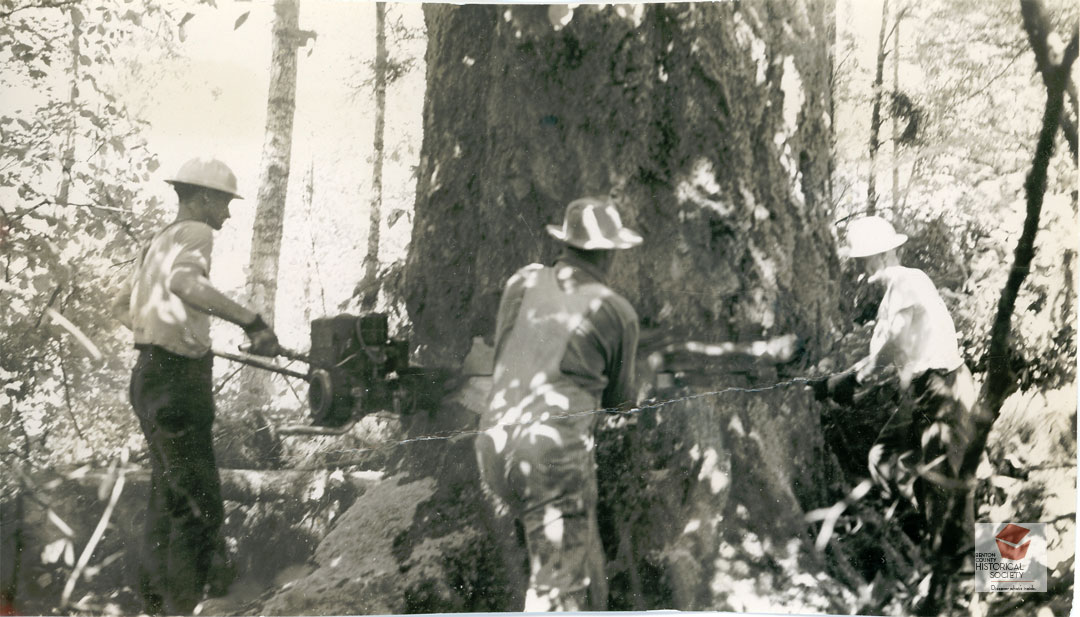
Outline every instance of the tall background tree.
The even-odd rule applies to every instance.
[[[271,75],[267,103],[266,129],[250,255],[250,271],[248,281],[249,304],[271,325],[274,321],[279,264],[285,207],[289,181],[293,126],[295,111],[297,73],[297,51],[302,42],[299,20],[299,0],[276,0],[274,4],[274,20],[272,36]],[[249,371],[247,377],[256,401],[268,401],[271,375],[261,371]]]
[[[881,115],[882,101],[884,97],[884,69],[888,40],[895,29],[898,22],[894,22],[893,30],[888,32],[889,16],[889,0],[884,0],[882,4],[875,77],[873,89],[873,96],[869,143],[869,174],[867,184],[867,202],[866,213],[870,215],[876,214],[877,207],[876,170],[877,155],[880,148]]]
[[[364,312],[375,310],[380,286],[377,281],[378,274],[380,239],[380,229],[382,221],[382,199],[386,98],[387,74],[386,21],[386,3],[378,1],[375,5],[376,18],[375,23],[375,50],[373,84],[375,95],[375,134],[374,141],[372,194],[369,209],[368,251],[364,265],[364,280],[369,283],[363,294],[361,307]]]
[[[386,301],[383,307],[395,313],[400,326],[404,317],[401,302],[401,255],[379,256],[384,251],[383,224],[390,230],[403,218],[411,215],[412,207],[408,203],[414,195],[388,194],[384,191],[386,162],[399,162],[412,144],[403,142],[401,133],[393,132],[389,145],[386,138],[387,89],[394,86],[418,66],[419,59],[409,47],[419,35],[405,25],[401,9],[391,10],[392,6],[385,3],[375,3],[374,37],[375,47],[373,59],[363,63],[362,70],[358,72],[359,83],[353,87],[357,96],[370,94],[374,112],[374,133],[372,159],[372,181],[368,215],[367,251],[363,263],[363,276],[354,288],[353,297],[359,299],[359,308],[363,313],[377,309],[381,293]],[[387,212],[386,204],[394,206]]]

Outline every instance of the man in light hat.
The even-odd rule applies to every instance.
[[[642,237],[623,226],[616,208],[608,198],[584,197],[568,204],[562,227],[548,226],[548,232],[565,245],[554,266],[529,265],[514,273],[505,287],[497,314],[493,384],[476,447],[483,485],[497,516],[517,520],[523,528],[529,563],[529,578],[523,604],[526,611],[568,611],[603,610],[607,603],[607,584],[597,520],[597,486],[593,432],[602,410],[631,406],[635,401],[633,375],[639,334],[638,317],[629,303],[604,283],[617,251],[640,245]],[[506,530],[499,542],[513,542],[513,530]]]
[[[924,545],[942,558],[949,558],[957,540],[971,535],[974,519],[966,529],[947,529],[950,507],[958,499],[967,499],[968,516],[973,516],[966,489],[957,480],[962,459],[973,437],[976,391],[971,375],[959,351],[954,323],[932,280],[921,270],[901,266],[898,251],[908,237],[897,233],[889,222],[875,215],[852,221],[847,227],[848,255],[862,262],[869,283],[883,282],[886,290],[877,313],[869,354],[844,372],[816,385],[818,398],[831,397],[840,401],[850,401],[857,386],[874,372],[891,365],[896,368],[904,394],[900,406],[882,429],[869,454],[870,475],[890,494],[895,491],[913,503],[921,514]]]
[[[208,582],[214,595],[223,595],[234,574],[225,561],[225,549],[220,530],[224,515],[211,431],[215,411],[212,384],[212,362],[209,318],[213,315],[242,327],[250,340],[252,353],[274,357],[279,349],[276,335],[258,314],[233,301],[212,286],[209,277],[214,232],[230,217],[229,202],[239,197],[235,175],[224,163],[213,159],[191,159],[170,180],[178,196],[177,219],[156,234],[139,257],[135,270],[115,297],[114,314],[132,330],[139,354],[130,385],[130,398],[148,445],[152,482],[138,579],[146,614],[190,614],[202,598]]]

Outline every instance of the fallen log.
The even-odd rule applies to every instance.
[[[378,483],[382,475],[379,471],[361,471],[347,472],[339,470],[264,470],[220,469],[222,499],[244,504],[253,504],[260,501],[286,500],[305,501],[320,499],[330,491],[340,491],[351,497],[359,496]],[[92,471],[70,479],[82,486],[97,487],[110,480],[109,473]],[[126,481],[136,487],[149,485],[150,471],[146,469],[134,469],[127,472]]]

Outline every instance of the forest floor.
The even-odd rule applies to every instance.
[[[1017,393],[1007,402],[991,436],[987,452],[989,464],[981,470],[977,520],[995,522],[1046,522],[1050,594],[984,594],[971,607],[969,598],[961,601],[978,614],[989,616],[1012,614],[1054,615],[1068,613],[1071,606],[1074,564],[1076,484],[1076,389],[1072,386],[1045,393]],[[226,502],[227,511],[233,520],[230,532],[247,534],[252,537],[229,538],[242,551],[257,551],[259,555],[242,555],[241,574],[226,597],[208,599],[200,609],[201,614],[230,615],[264,614],[268,599],[314,572],[311,557],[339,520],[334,513],[343,515],[352,501],[328,483],[323,494],[299,507],[279,502],[252,505]],[[18,608],[24,614],[137,615],[142,608],[132,585],[131,564],[125,564],[131,545],[138,537],[137,522],[145,495],[135,484],[122,497],[101,545],[75,587],[72,609],[61,612],[57,606],[57,592],[71,571],[56,540],[48,540],[38,531],[28,537],[35,562],[53,560],[50,565],[27,569],[24,576],[33,592],[22,596]],[[101,504],[89,509],[81,504],[98,501],[102,489],[91,487],[83,502],[73,493],[65,497],[57,490],[46,497],[57,515],[81,532],[97,525]],[[282,537],[298,526],[306,526],[307,539],[292,546],[266,541],[266,537]],[[360,430],[366,439],[387,436],[385,421],[374,421]],[[332,439],[302,441],[302,455],[309,458],[312,450],[332,446]],[[27,522],[42,527],[52,526],[41,513]],[[358,613],[357,606],[340,606],[339,614]],[[373,478],[368,490],[382,482]],[[329,498],[340,510],[328,508]]]

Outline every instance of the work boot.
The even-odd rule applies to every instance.
[[[211,598],[217,598],[227,596],[231,586],[237,577],[237,569],[234,565],[223,552],[215,552],[212,558],[211,562],[207,575],[207,596]]]
[[[164,600],[161,595],[150,593],[146,593],[142,595],[143,603],[142,614],[152,617],[160,616],[165,614],[164,605]]]

